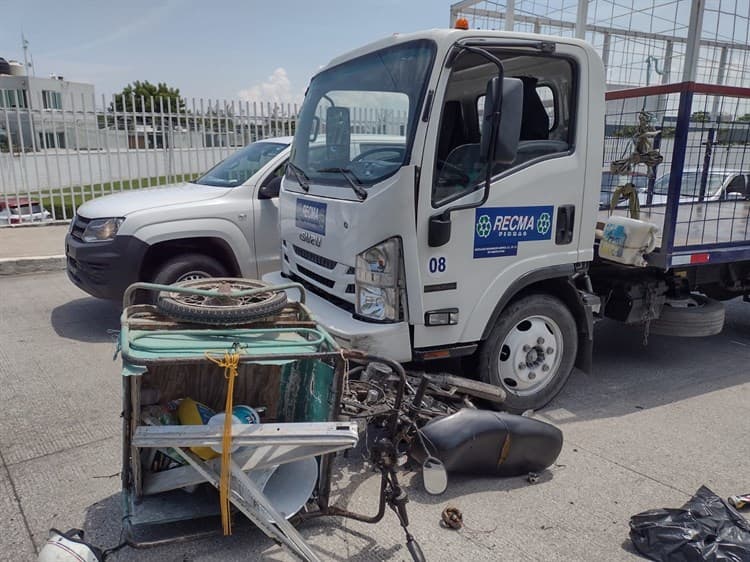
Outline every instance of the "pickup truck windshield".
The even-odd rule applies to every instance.
[[[682,181],[680,197],[698,197],[700,192],[702,173],[699,171],[684,171],[682,177]],[[717,194],[729,174],[728,173],[710,172],[707,177],[705,196],[711,197]],[[670,175],[668,173],[658,178],[654,183],[654,194],[667,195],[669,186]]]
[[[432,41],[418,40],[377,51],[332,67],[313,78],[301,109],[293,146],[291,161],[298,170],[302,170],[310,182],[350,188],[352,183],[365,188],[393,174],[408,161],[412,142],[436,47]],[[297,178],[288,172],[288,178],[296,184]]]
[[[287,144],[267,142],[257,142],[247,146],[233,154],[218,164],[204,175],[192,183],[217,187],[233,187],[241,185],[257,172],[274,157],[286,148]]]

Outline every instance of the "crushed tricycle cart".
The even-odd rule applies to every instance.
[[[395,412],[399,412],[405,374],[400,364],[341,349],[313,319],[304,304],[304,288],[296,283],[272,287],[256,281],[237,279],[209,279],[168,286],[137,283],[125,293],[119,344],[123,366],[123,521],[126,540],[132,546],[147,546],[223,530],[230,534],[233,515],[239,511],[276,542],[303,560],[319,559],[288,519],[298,514],[303,518],[327,515],[350,516],[374,523],[383,517],[386,504],[392,508],[406,531],[406,495],[395,478],[396,452],[383,445],[373,453],[373,462],[383,475],[378,510],[374,517],[360,515],[329,505],[332,454],[358,444],[357,422],[339,420],[345,372],[350,362],[360,364],[376,360],[390,368],[399,389]],[[415,560],[423,559],[418,546],[407,530],[407,545]],[[288,302],[284,289],[299,290],[300,302]],[[155,304],[130,304],[150,294]]]

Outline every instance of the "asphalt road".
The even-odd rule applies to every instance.
[[[628,517],[649,508],[680,506],[703,483],[722,496],[749,491],[748,405],[750,401],[750,306],[736,300],[727,304],[727,325],[723,334],[705,339],[683,340],[654,336],[644,348],[640,331],[604,321],[597,326],[594,373],[574,372],[564,392],[538,416],[560,426],[566,442],[556,465],[533,486],[523,478],[493,479],[452,476],[445,495],[433,498],[421,491],[420,476],[407,474],[411,528],[429,560],[636,560],[628,539]],[[4,527],[0,536],[0,560],[33,560],[50,528],[84,527],[90,540],[107,547],[118,543],[120,525],[120,364],[113,361],[113,331],[118,329],[119,311],[113,304],[90,298],[69,283],[62,272],[0,278],[0,510]],[[301,532],[324,560],[408,560],[395,516],[389,512],[379,525],[329,519],[303,525]],[[155,561],[286,560],[290,557],[251,526],[239,524],[231,538],[216,537],[142,550],[123,549],[111,559]],[[351,508],[374,512],[377,476],[352,459],[342,465],[335,485],[341,500]],[[441,509],[452,504],[463,510],[466,528],[459,532],[443,529],[438,525]]]

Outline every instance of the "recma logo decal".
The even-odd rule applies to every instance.
[[[295,223],[296,227],[325,236],[326,220],[326,216],[327,204],[298,198],[296,202],[296,206]]]
[[[526,207],[503,207],[477,208],[475,212],[474,244],[473,257],[478,258],[509,256],[517,256],[518,244],[522,242],[545,240],[551,239],[553,206],[530,206]]]

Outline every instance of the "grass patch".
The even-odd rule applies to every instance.
[[[56,219],[72,218],[77,208],[85,202],[101,196],[119,192],[166,185],[176,183],[180,183],[173,177],[161,176],[137,179],[116,181],[76,186],[39,192],[40,201],[44,207],[51,212]],[[190,181],[196,178],[201,174],[185,175],[183,181]]]

